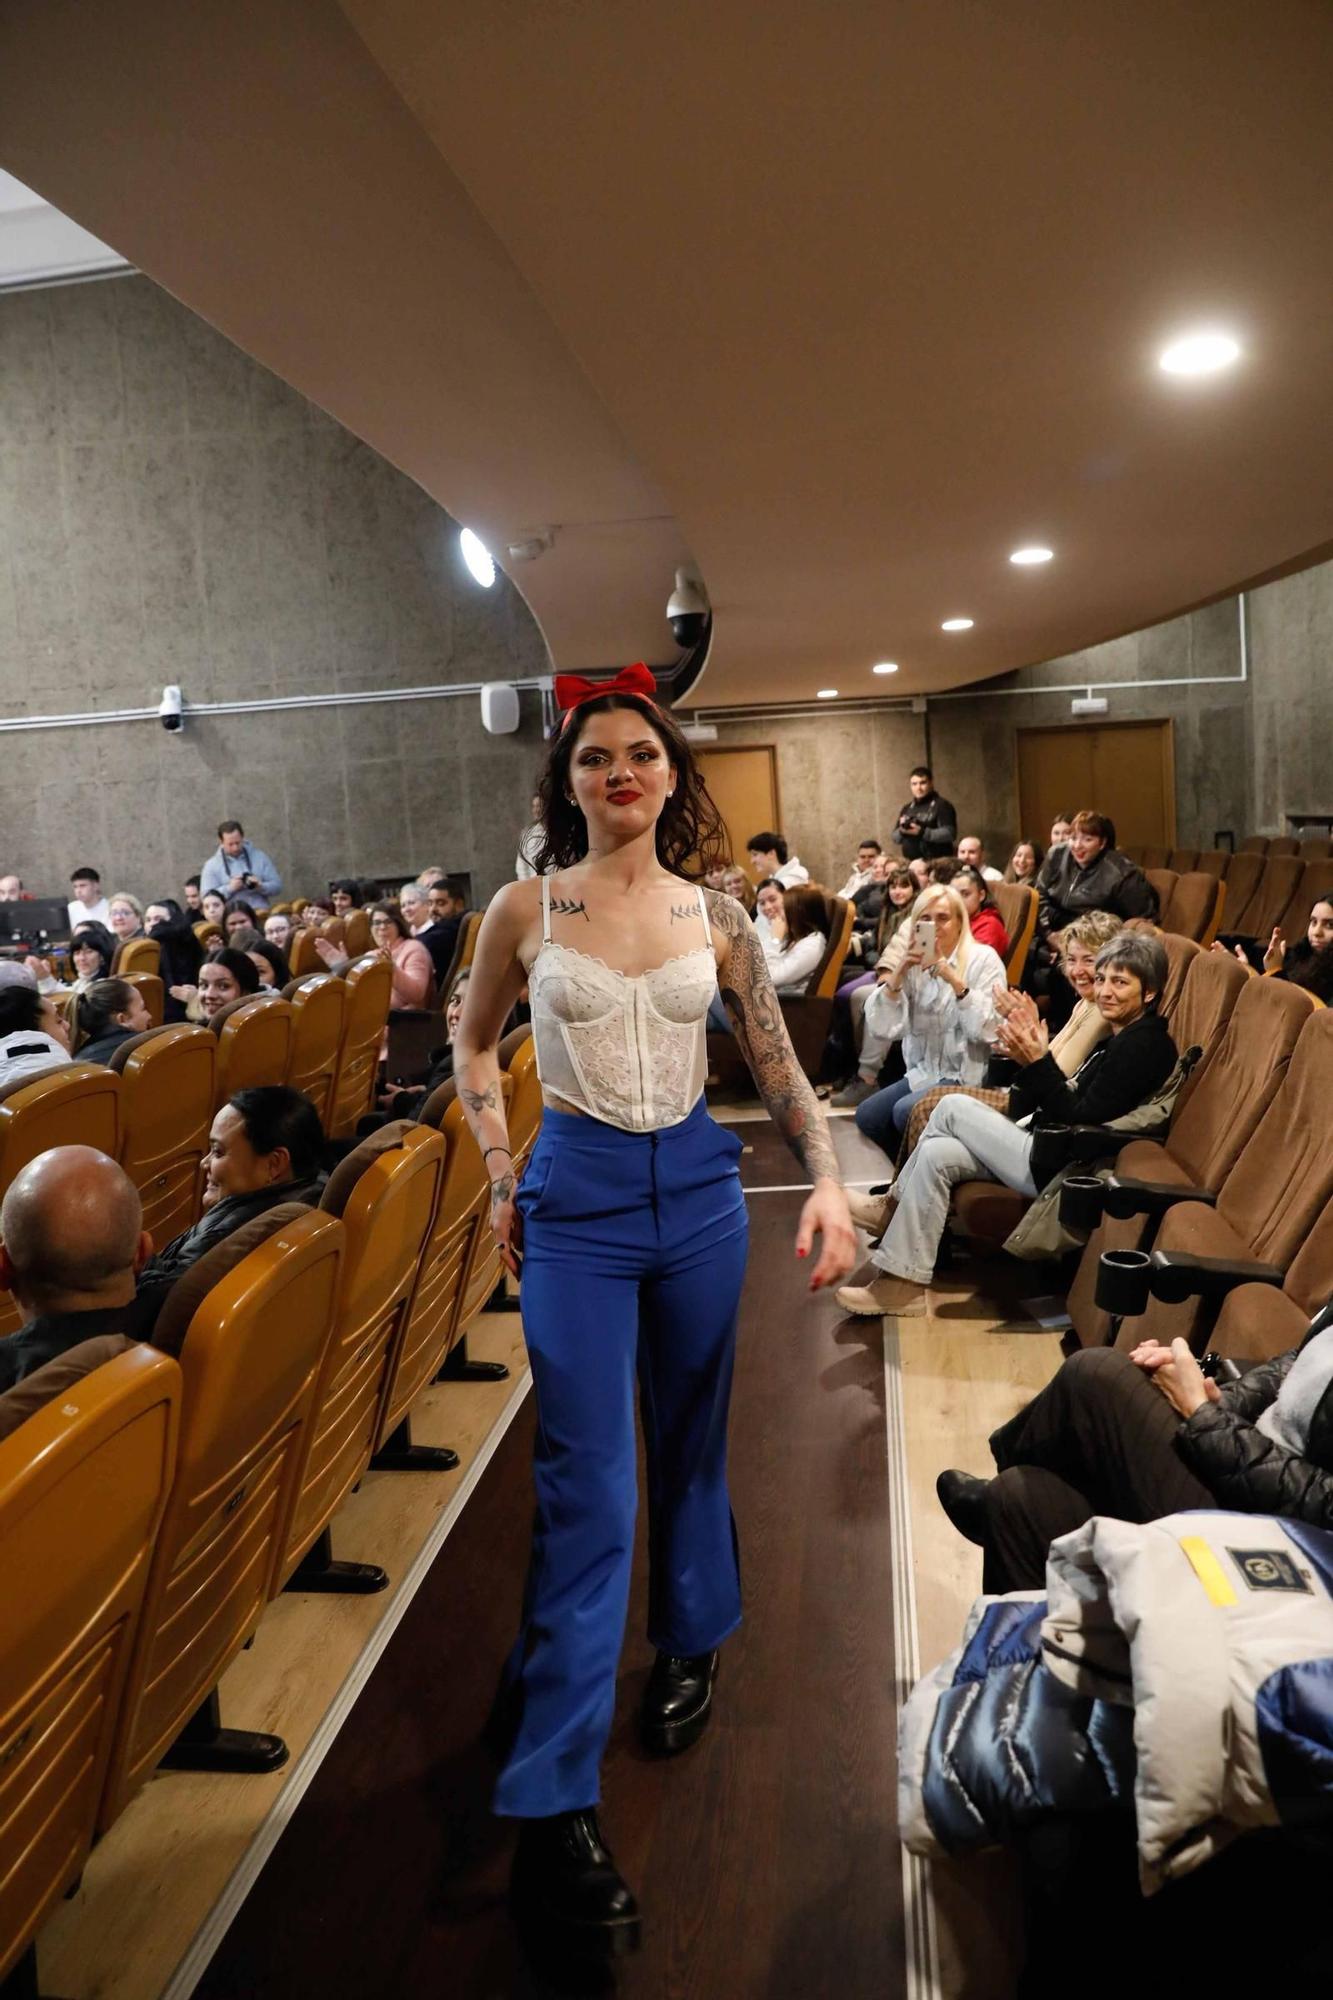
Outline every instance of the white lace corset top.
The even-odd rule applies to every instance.
[[[627,1131],[644,1133],[683,1122],[702,1095],[706,1073],[706,1015],[717,988],[717,971],[703,889],[696,891],[704,943],[638,975],[623,974],[597,957],[551,939],[550,877],[542,876],[543,939],[529,973],[529,993],[537,1068],[544,1090],[593,1118]]]

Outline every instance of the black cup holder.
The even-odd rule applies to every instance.
[[[1059,1220],[1068,1230],[1090,1233],[1100,1224],[1104,1213],[1105,1185],[1100,1177],[1088,1175],[1068,1175],[1062,1183],[1059,1204]]]
[[[1095,1301],[1098,1308],[1118,1318],[1134,1317],[1143,1313],[1147,1306],[1150,1294],[1151,1256],[1147,1252],[1131,1250],[1115,1250],[1102,1253],[1100,1257],[1095,1291]]]

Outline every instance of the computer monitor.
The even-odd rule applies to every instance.
[[[70,928],[67,903],[61,898],[34,898],[27,900],[0,901],[0,943],[29,943],[68,941]]]

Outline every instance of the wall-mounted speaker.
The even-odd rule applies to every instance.
[[[510,684],[498,682],[483,685],[481,692],[481,714],[483,726],[490,734],[506,734],[515,732],[519,728],[520,706],[517,690]]]

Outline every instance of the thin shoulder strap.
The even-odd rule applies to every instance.
[[[540,879],[541,883],[542,917],[543,921],[542,940],[544,944],[552,942],[550,926],[551,917],[550,902],[550,874],[543,873]]]
[[[706,936],[711,945],[711,921],[704,890],[702,885],[696,885],[696,892],[699,902],[701,918],[704,926]]]

